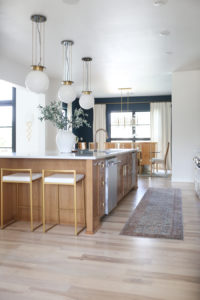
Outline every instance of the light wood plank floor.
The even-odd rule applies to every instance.
[[[151,179],[142,177],[139,181],[139,188],[128,195],[113,212],[110,216],[105,218],[99,231],[95,235],[90,236],[83,233],[78,237],[73,237],[65,226],[57,226],[45,235],[39,230],[33,233],[28,232],[22,223],[17,223],[0,232],[0,300],[27,300],[31,299],[44,300],[122,300],[156,300],[161,299],[166,300],[200,300],[200,202],[195,195],[192,184],[171,184],[170,179],[156,178]],[[120,236],[119,233],[123,226],[149,186],[158,187],[178,187],[182,189],[183,201],[184,233],[184,241]]]

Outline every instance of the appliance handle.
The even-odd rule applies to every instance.
[[[116,161],[118,162],[114,162],[113,165],[117,165],[121,163],[121,161]]]

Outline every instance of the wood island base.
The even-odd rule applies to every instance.
[[[84,182],[85,186],[86,212],[86,234],[94,234],[98,229],[100,225],[100,221],[104,214],[105,200],[105,161],[107,156],[104,157],[92,159],[80,159],[56,157],[56,159],[50,158],[33,158],[25,157],[21,158],[15,157],[0,157],[0,168],[21,169],[32,169],[33,172],[40,172],[44,169],[59,170],[75,170],[79,173],[85,174],[85,178]],[[18,184],[18,209],[16,204],[17,198],[17,184],[11,183],[4,183],[4,223],[7,223],[15,217],[19,220],[30,221],[29,188],[27,184]],[[135,162],[131,161],[134,157],[131,151],[126,152],[115,155],[120,162],[118,166],[118,202],[132,189],[137,187],[137,171],[136,154],[135,157]],[[73,188],[70,186],[59,186],[60,215],[60,224],[74,224]],[[58,187],[54,185],[48,185],[45,192],[46,204],[46,221],[54,224],[57,220]],[[42,186],[40,181],[33,182],[33,210],[35,222],[40,222],[42,218],[42,203],[41,190]],[[83,205],[83,201],[79,201],[82,196],[81,184],[77,184],[77,210],[78,224],[84,225]]]

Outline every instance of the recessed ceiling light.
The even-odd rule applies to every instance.
[[[63,0],[64,3],[68,4],[73,5],[77,4],[80,0]]]
[[[161,37],[169,36],[170,35],[170,31],[166,30],[161,31],[159,34]]]
[[[154,0],[154,5],[157,6],[161,6],[166,4],[168,0]]]

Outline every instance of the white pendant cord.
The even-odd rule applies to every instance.
[[[68,43],[64,44],[63,45],[63,64],[64,68],[63,73],[63,80],[66,81],[72,81],[72,45]]]
[[[44,23],[32,22],[32,65],[44,66],[44,36],[45,32],[44,28],[45,24]],[[38,59],[38,54],[39,56],[39,62]],[[41,35],[41,31],[42,29],[42,33]],[[39,42],[39,47],[38,45]]]

